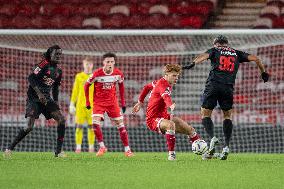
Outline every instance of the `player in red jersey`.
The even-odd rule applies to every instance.
[[[138,101],[133,108],[132,113],[137,113],[140,109],[147,94],[151,91],[146,113],[146,119],[147,127],[151,130],[160,133],[165,134],[166,139],[169,153],[168,160],[175,160],[176,156],[174,148],[175,148],[175,132],[188,135],[191,142],[200,139],[199,135],[196,133],[194,128],[180,118],[173,115],[172,112],[174,111],[176,104],[172,100],[171,96],[172,90],[172,86],[175,85],[181,72],[181,66],[177,64],[167,64],[164,68],[164,77],[158,80],[148,84],[144,86],[143,90],[141,91],[140,96]],[[170,108],[171,114],[167,113]]]
[[[116,55],[113,53],[107,53],[103,55],[103,67],[98,69],[94,71],[91,77],[86,82],[84,87],[86,99],[86,107],[90,110],[89,89],[90,85],[94,83],[93,112],[93,126],[95,134],[100,146],[100,148],[96,155],[101,157],[107,150],[103,141],[103,135],[101,129],[101,122],[103,118],[105,111],[117,127],[119,131],[121,139],[125,149],[125,156],[129,157],[134,156],[129,146],[128,138],[128,134],[123,121],[123,116],[120,110],[116,93],[116,83],[118,83],[119,88],[120,98],[122,109],[123,114],[126,109],[125,105],[124,92],[124,83],[123,85],[124,76],[122,72],[117,68],[114,67],[116,60]]]

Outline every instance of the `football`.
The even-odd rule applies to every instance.
[[[192,149],[193,153],[196,153],[194,154],[200,155],[207,151],[208,147],[206,142],[203,140],[200,139],[195,141],[192,143]]]

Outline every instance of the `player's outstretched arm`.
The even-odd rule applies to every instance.
[[[183,65],[182,69],[191,69],[197,64],[201,63],[209,58],[209,54],[207,53],[203,53],[199,55],[192,61],[194,62],[188,62],[184,67]]]
[[[264,82],[267,82],[269,79],[269,75],[265,70],[265,68],[261,60],[258,56],[254,55],[249,55],[248,58],[249,61],[254,61],[257,65],[261,73],[261,76]]]

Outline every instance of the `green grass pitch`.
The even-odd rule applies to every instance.
[[[123,153],[107,153],[102,157],[96,157],[95,154],[83,153],[79,154],[71,153],[67,153],[68,158],[54,158],[52,153],[34,153],[14,152],[11,159],[4,159],[1,155],[0,160],[0,188],[3,189],[30,189],[34,188],[39,189],[71,189],[75,188],[82,189],[86,188],[99,189],[135,189],[135,188],[148,189],[206,189],[284,189],[284,154],[230,154],[227,161],[216,160],[218,159],[203,161],[200,156],[195,155],[192,153],[177,153],[177,161],[171,162],[167,160],[167,153],[135,153],[135,157],[129,158],[124,157]]]

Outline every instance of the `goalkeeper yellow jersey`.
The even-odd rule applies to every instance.
[[[76,104],[76,109],[81,108],[85,108],[86,104],[86,100],[84,92],[84,85],[87,80],[92,74],[86,74],[85,72],[81,72],[77,74],[76,73],[75,80],[73,86],[71,98],[71,102],[75,104]],[[94,102],[93,101],[94,85],[91,85],[89,89],[89,94],[90,102]],[[92,107],[92,104],[91,105]]]

